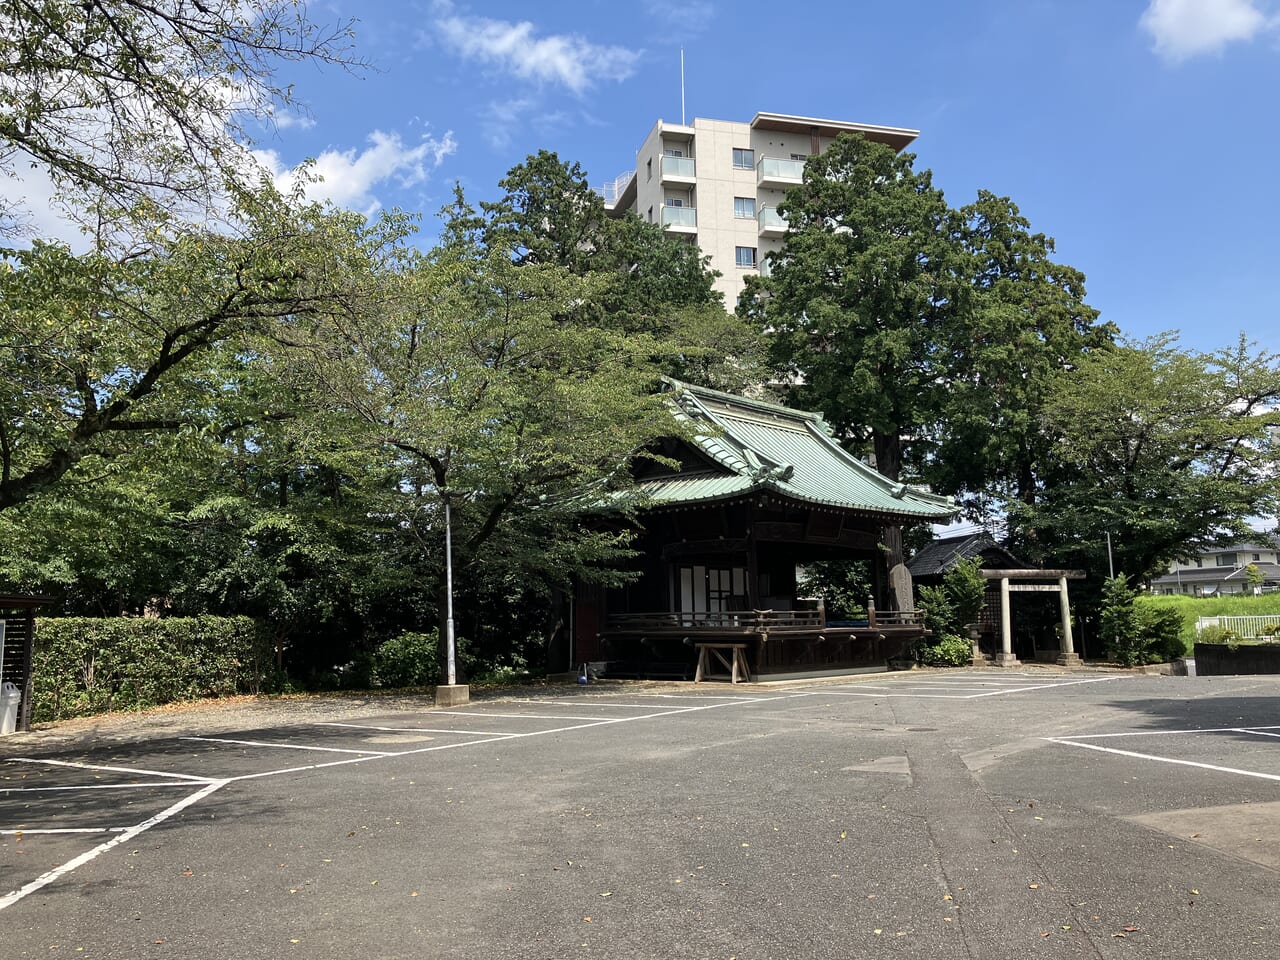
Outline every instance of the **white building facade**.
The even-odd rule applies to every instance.
[[[689,125],[658,121],[649,132],[637,154],[636,168],[604,188],[606,207],[615,216],[631,210],[670,233],[685,236],[711,258],[711,267],[722,274],[716,284],[732,311],[748,276],[764,270],[766,253],[780,249],[788,226],[776,210],[787,189],[802,182],[806,158],[824,151],[840,133],[854,132],[902,151],[920,134],[915,130],[771,113],[757,113],[749,123],[695,118]]]

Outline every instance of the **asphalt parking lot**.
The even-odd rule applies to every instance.
[[[95,746],[15,738],[0,742],[0,953],[3,957],[644,958],[1047,957],[1280,958],[1276,897],[1280,879],[1280,677],[1197,678],[963,670],[772,686],[604,685],[477,701],[460,708],[360,715]]]

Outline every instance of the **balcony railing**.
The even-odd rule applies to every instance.
[[[757,162],[758,183],[763,184],[789,185],[802,183],[805,164],[805,160],[794,160],[778,158],[764,157]]]
[[[684,230],[697,230],[696,208],[685,206],[664,206],[662,208],[662,226],[667,229]]]
[[[759,232],[760,236],[780,236],[786,233],[788,226],[786,219],[773,207],[763,206],[758,210],[757,217]]]
[[[663,181],[691,181],[695,179],[695,162],[693,158],[664,156],[661,159],[660,176]]]

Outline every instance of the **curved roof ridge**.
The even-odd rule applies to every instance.
[[[894,481],[852,454],[836,441],[829,431],[821,429],[815,424],[809,424],[817,440],[826,444],[846,463],[891,494],[896,499],[902,499],[908,495],[927,503],[954,506],[952,498],[937,494],[914,485],[899,481]]]
[[[688,393],[696,397],[700,395],[734,406],[738,406],[795,420],[824,421],[824,414],[820,412],[800,410],[771,401],[750,398],[707,387],[687,383],[665,376],[664,381],[676,391]]]

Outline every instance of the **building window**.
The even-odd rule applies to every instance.
[[[734,169],[747,170],[753,170],[755,166],[754,150],[750,149],[737,148],[733,148],[733,165]]]
[[[790,155],[790,159],[794,161],[807,161],[808,157],[808,154],[792,153]]]
[[[650,206],[647,212],[647,216],[648,222],[653,223],[653,208],[654,207]]]
[[[1252,553],[1252,561],[1257,562],[1261,560],[1261,555],[1258,553]]]
[[[684,157],[684,153],[682,149],[674,148],[664,148],[663,153],[664,156],[682,158]]]
[[[742,268],[755,268],[757,264],[755,247],[736,246],[735,249],[735,256],[736,266]]]
[[[1237,566],[1237,553],[1223,553],[1216,556],[1216,566]]]
[[[647,180],[652,180],[652,158],[649,158],[646,163],[647,176]]]
[[[672,197],[667,197],[665,200],[665,205],[669,207],[683,207],[685,203],[684,198]]]
[[[755,219],[755,199],[750,197],[734,197],[734,217],[738,219]]]
[[[1195,558],[1195,566],[1198,568],[1203,568],[1203,558]]]

